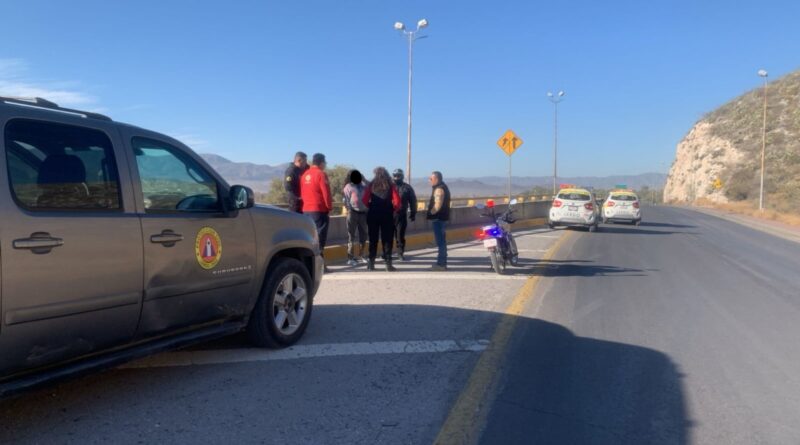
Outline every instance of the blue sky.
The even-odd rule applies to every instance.
[[[563,176],[629,174],[667,170],[678,142],[700,116],[761,82],[755,72],[763,66],[773,79],[800,67],[800,2],[658,1],[326,1],[240,2],[152,1],[120,2],[98,1],[49,2],[30,0],[3,2],[0,6],[0,93],[47,95],[65,105],[106,112],[114,119],[164,132],[180,139],[201,152],[214,152],[234,160],[274,164],[288,161],[294,151],[325,152],[331,164],[346,163],[369,171],[373,166],[405,167],[407,47],[391,26],[399,19],[409,25],[424,17],[429,20],[428,37],[415,45],[414,177],[438,168],[448,176],[506,175],[507,159],[494,143],[508,127],[526,141],[514,157],[514,175],[552,175],[552,107],[544,94],[549,90],[566,90],[559,117],[559,173]]]

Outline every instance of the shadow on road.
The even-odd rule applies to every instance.
[[[96,374],[0,402],[0,443],[190,443],[244,439],[251,442],[272,442],[292,431],[294,443],[355,443],[359,437],[375,437],[376,430],[398,436],[382,436],[386,443],[431,443],[468,378],[476,352],[451,352],[330,357],[151,369],[118,369]],[[681,376],[667,355],[642,347],[576,336],[560,325],[519,316],[506,360],[496,372],[503,383],[489,415],[483,443],[616,444],[620,443],[687,444],[689,423]],[[313,322],[302,344],[489,338],[497,325],[514,319],[494,312],[425,305],[321,305],[315,308]],[[336,421],[321,428],[309,428],[307,417],[297,413],[336,412]],[[192,348],[236,350],[247,346],[240,335]],[[384,391],[386,373],[399,367],[404,371],[392,374],[393,384],[409,389],[402,391]],[[386,418],[402,419],[389,433],[380,420]],[[274,385],[287,376],[303,385]]]
[[[695,235],[698,233],[683,231],[661,230],[650,230],[645,228],[632,226],[606,225],[603,225],[598,229],[598,233],[628,234],[633,235],[661,235],[684,234],[691,234]]]
[[[647,227],[653,227],[676,228],[695,228],[698,226],[691,225],[677,224],[652,222],[642,221],[640,226]]]
[[[564,262],[542,261],[529,268],[526,268],[524,273],[538,276],[553,277],[570,277],[574,276],[585,277],[602,276],[606,275],[629,276],[646,276],[645,270],[641,269],[622,267],[598,265],[574,264],[570,261]]]
[[[562,326],[538,320],[521,319],[510,351],[504,379],[505,383],[490,411],[488,424],[484,431],[481,443],[524,444],[687,444],[691,423],[688,418],[681,375],[672,361],[665,354],[647,348],[577,336]]]
[[[644,276],[648,270],[590,264],[594,262],[587,260],[541,260],[525,258],[520,258],[518,266],[512,266],[508,265],[504,271],[504,275],[511,276],[527,276],[531,275],[553,277],[577,276],[586,277],[606,275]],[[450,256],[448,260],[448,272],[435,272],[438,273],[468,272],[477,273],[493,273],[489,257],[458,257]],[[411,258],[410,261],[393,263],[399,268],[397,274],[412,272],[428,272],[434,261],[428,258]],[[357,268],[348,267],[346,271],[358,273],[370,273],[362,266]],[[379,271],[384,270],[381,262],[376,266]],[[431,274],[433,280],[437,275]]]

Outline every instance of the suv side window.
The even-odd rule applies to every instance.
[[[222,206],[218,191],[218,185],[215,179],[193,159],[181,150],[166,143],[145,138],[133,137],[132,144],[138,168],[142,193],[146,212],[222,212]]]
[[[100,211],[121,209],[120,184],[112,143],[106,134],[98,130],[48,122],[23,119],[15,119],[8,122],[4,132],[8,173],[13,197],[21,207],[31,210],[89,210]]]

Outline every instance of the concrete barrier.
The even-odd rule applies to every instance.
[[[489,219],[480,216],[481,212],[473,207],[452,207],[450,211],[450,223],[448,227],[448,242],[454,242],[463,241],[474,238],[477,229],[489,223]],[[330,220],[330,224],[328,236],[328,245],[325,250],[326,261],[333,263],[346,259],[346,245],[347,241],[346,216],[333,216]],[[545,224],[550,205],[549,201],[520,202],[515,207],[514,217],[518,220],[512,227],[516,229],[526,228]],[[425,218],[425,211],[419,211],[416,220],[408,225],[406,250],[412,250],[432,246],[434,242],[431,225]],[[500,213],[507,209],[507,204],[497,204],[495,212]]]
[[[480,211],[474,207],[452,207],[450,211],[450,227],[471,226],[477,226],[486,223],[488,219],[480,216]],[[551,203],[543,201],[517,203],[514,217],[521,220],[546,217]],[[346,216],[331,216],[328,237],[330,244],[347,243]],[[410,234],[432,230],[430,222],[426,220],[424,210],[417,212],[416,222],[409,221],[407,232]],[[507,208],[507,204],[497,204],[496,213],[501,213]]]

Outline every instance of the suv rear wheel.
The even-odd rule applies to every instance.
[[[254,345],[261,347],[278,348],[290,346],[300,339],[307,327],[311,316],[313,305],[311,278],[307,268],[299,261],[292,258],[279,258],[267,273],[267,279],[248,324],[247,333],[250,340]]]

